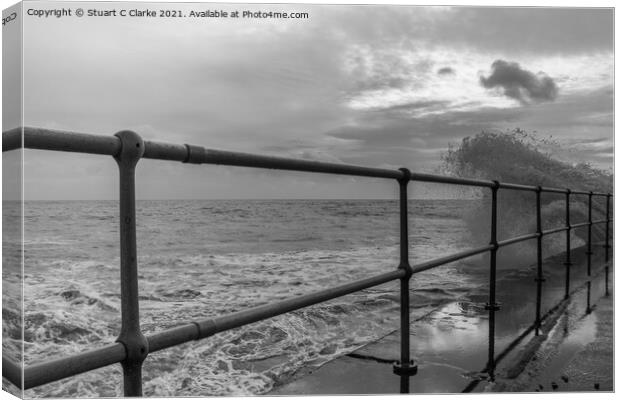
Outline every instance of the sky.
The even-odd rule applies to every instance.
[[[83,17],[50,18],[24,17],[24,125],[105,135],[126,129],[134,130],[147,140],[194,144],[217,149],[389,168],[406,167],[417,172],[436,172],[448,147],[482,131],[504,131],[520,128],[554,140],[563,148],[556,156],[571,163],[586,162],[603,169],[611,168],[613,160],[613,13],[612,9],[382,6],[193,4],[175,4],[168,9],[188,13],[192,10],[247,10],[308,12],[308,19],[258,19]],[[142,160],[137,167],[137,198],[395,198],[397,184],[372,179]],[[115,199],[118,194],[117,168],[113,158],[27,150],[25,164],[25,199]],[[429,184],[412,186],[414,197],[451,197],[447,188]],[[117,3],[84,3],[84,9],[161,8],[144,2],[122,7]],[[64,3],[29,2],[25,7],[40,10],[62,7]],[[76,8],[79,3],[67,3],[63,6]]]

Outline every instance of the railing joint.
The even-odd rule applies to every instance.
[[[202,338],[202,334],[201,327],[200,323],[195,321],[191,321],[192,324],[195,325],[195,326],[197,330],[197,334],[196,341],[201,339]]]
[[[120,343],[125,347],[126,355],[126,359],[122,362],[132,364],[141,365],[146,358],[149,352],[149,346],[148,341],[144,335],[141,332],[135,333],[124,332],[114,341]]]
[[[201,146],[197,146],[188,144],[184,144],[187,150],[187,154],[185,159],[181,162],[185,163],[198,164],[202,164],[204,159],[205,153],[205,149]]]
[[[398,267],[398,269],[401,269],[405,271],[405,275],[401,279],[408,280],[412,277],[413,273],[413,269],[411,265],[407,262],[408,263],[400,263]]]
[[[398,179],[399,183],[404,184],[402,183],[407,184],[411,179],[412,174],[410,170],[406,168],[399,168],[399,172],[400,170],[403,174],[403,176],[402,177]]]
[[[144,153],[144,141],[139,135],[132,131],[126,130],[116,133],[114,136],[118,137],[121,141],[121,147],[118,153],[114,157],[119,164],[119,166],[124,166],[135,167],[135,166]]]

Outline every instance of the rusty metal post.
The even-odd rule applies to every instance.
[[[536,317],[535,326],[536,324],[535,335],[538,336],[541,324],[541,314],[542,292],[542,283],[544,282],[542,266],[542,241],[543,237],[542,228],[541,203],[541,197],[542,189],[539,185],[536,192],[536,222],[537,244],[537,276],[535,280],[537,283]]]
[[[489,312],[489,338],[487,371],[489,375],[490,380],[494,382],[495,364],[495,312],[500,309],[499,305],[496,301],[496,267],[498,246],[497,235],[497,193],[500,185],[498,181],[494,181],[494,185],[492,188],[491,222],[491,236],[490,243],[493,247],[490,251],[490,275],[489,302],[484,306]]]
[[[571,241],[570,239],[571,235],[570,210],[570,198],[571,190],[567,188],[566,195],[566,213],[565,217],[566,223],[566,258],[564,263],[566,270],[565,293],[564,299],[569,299],[570,289],[570,266],[572,265],[571,260]]]
[[[408,205],[407,186],[412,175],[408,169],[402,168],[403,176],[399,181],[400,211],[400,262],[398,268],[406,271],[406,275],[401,280],[401,354],[400,361],[396,362],[393,367],[393,372],[401,377],[400,382],[400,393],[409,393],[409,377],[415,375],[418,369],[417,365],[410,358],[410,323],[409,282],[412,275],[412,269],[409,262],[408,216]]]
[[[591,313],[591,267],[592,245],[592,203],[593,193],[591,190],[588,194],[588,223],[587,252],[586,250],[587,258],[587,274],[588,278],[587,285],[587,302],[586,313]]]
[[[608,193],[606,196],[606,217],[605,230],[606,228],[605,237],[605,296],[609,296],[609,252],[610,246],[609,242],[610,236],[609,228],[610,220],[610,200],[611,194]]]
[[[114,135],[121,139],[122,146],[120,152],[114,157],[119,167],[120,183],[120,245],[121,255],[120,264],[121,306],[122,321],[120,334],[116,341],[121,343],[125,346],[127,357],[122,363],[124,380],[124,396],[142,396],[142,364],[148,353],[148,342],[140,330],[138,288],[135,198],[135,168],[144,151],[144,142],[136,133],[129,131],[122,131]]]

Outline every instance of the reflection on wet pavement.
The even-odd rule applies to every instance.
[[[565,290],[565,272],[562,255],[546,259],[543,266],[545,280],[542,284],[540,303],[542,320],[539,332],[540,337],[536,338],[536,312],[537,294],[536,269],[532,267],[519,270],[498,271],[497,300],[502,306],[495,313],[495,325],[490,324],[489,312],[484,308],[489,296],[485,291],[445,304],[431,313],[411,323],[411,358],[419,365],[418,374],[409,378],[400,378],[392,373],[392,367],[385,362],[400,359],[400,333],[395,332],[354,352],[350,357],[343,357],[326,364],[320,368],[275,389],[271,394],[327,394],[398,393],[401,386],[400,379],[408,379],[410,393],[457,393],[465,391],[495,391],[498,386],[489,379],[489,354],[494,358],[497,380],[505,379],[508,370],[516,364],[527,363],[531,344],[542,343],[552,329],[565,331],[566,340],[561,351],[568,359],[591,341],[596,333],[596,317],[586,312],[587,299],[586,282],[588,278],[585,271],[586,259],[584,248],[573,250],[573,264],[571,272],[571,302],[563,301]],[[603,250],[597,247],[592,257],[592,283],[590,300],[594,305],[605,293],[605,279],[600,266],[603,262]],[[491,333],[495,345],[489,347]]]

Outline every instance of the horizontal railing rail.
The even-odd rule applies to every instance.
[[[362,167],[354,165],[330,163],[279,157],[263,156],[245,153],[208,149],[200,146],[171,144],[152,141],[144,141],[145,150],[141,158],[175,161],[186,163],[211,164],[298,171],[373,177],[400,180],[406,175],[400,170]],[[56,130],[26,127],[23,130],[23,147],[33,149],[109,155],[114,156],[119,155],[121,148],[121,140],[115,136],[104,136]],[[500,188],[536,192],[538,186],[499,182],[488,180],[462,178],[411,172],[410,179],[414,181],[484,187],[491,188],[497,184]],[[21,141],[22,129],[17,128],[3,133],[3,152],[22,147]],[[541,191],[552,193],[567,193],[568,189],[543,187]],[[599,196],[607,196],[608,193],[601,192],[573,191],[569,193]]]
[[[489,354],[488,363],[484,370],[494,380],[495,363],[499,360],[494,356],[495,312],[500,309],[496,301],[496,254],[499,248],[528,240],[537,239],[537,273],[538,291],[535,329],[537,334],[542,319],[540,307],[542,284],[542,237],[566,231],[566,299],[570,288],[570,231],[577,228],[588,227],[588,277],[591,276],[590,262],[592,241],[591,230],[593,225],[605,223],[605,268],[606,294],[608,290],[610,224],[613,220],[610,214],[610,193],[544,187],[477,179],[471,179],[410,172],[404,168],[397,170],[285,158],[209,149],[200,146],[171,144],[143,140],[133,132],[123,131],[113,136],[99,136],[73,132],[26,127],[3,132],[3,152],[23,148],[113,156],[119,165],[121,222],[121,332],[116,343],[82,353],[23,367],[3,355],[3,376],[17,386],[28,389],[119,362],[123,365],[125,394],[129,396],[142,395],[142,363],[148,354],[187,342],[206,338],[212,335],[396,280],[401,281],[401,359],[394,367],[394,372],[401,376],[401,392],[408,392],[410,376],[416,375],[417,367],[409,355],[409,282],[412,275],[482,253],[490,253],[489,301],[486,307],[489,312]],[[135,166],[141,158],[197,164],[213,164],[392,179],[400,184],[400,263],[396,270],[317,292],[303,295],[206,320],[194,321],[144,337],[140,329],[138,305],[135,219]],[[411,266],[409,262],[407,184],[411,181],[417,181],[478,187],[491,189],[491,240],[489,244]],[[537,205],[537,232],[497,241],[497,192],[501,189],[535,192]],[[541,193],[565,194],[566,201],[566,226],[542,230],[541,215]],[[570,195],[588,195],[588,222],[570,224]],[[592,196],[606,196],[606,219],[592,221]],[[590,281],[588,281],[588,308],[590,308]]]

